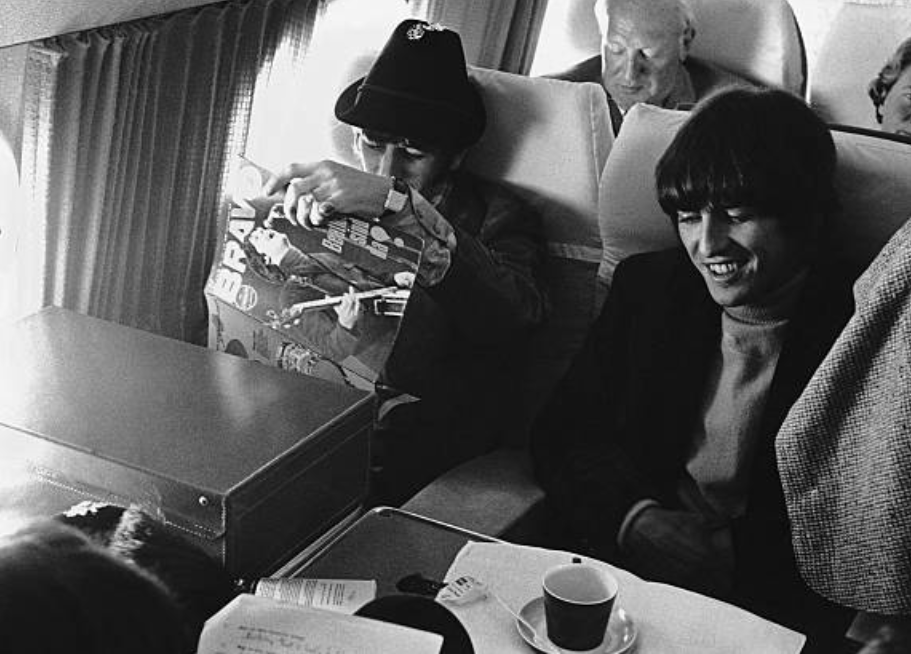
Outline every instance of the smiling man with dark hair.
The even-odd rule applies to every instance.
[[[658,199],[675,226],[682,248],[633,256],[618,265],[606,304],[586,344],[534,427],[533,447],[536,470],[568,540],[561,544],[615,561],[647,579],[671,583],[731,601],[771,619],[809,633],[818,652],[843,635],[852,614],[810,591],[797,572],[774,448],[777,429],[852,312],[851,273],[828,260],[818,237],[836,203],[833,181],[837,153],[828,129],[801,100],[781,90],[736,89],[723,92],[703,102],[683,125],[656,167]]]

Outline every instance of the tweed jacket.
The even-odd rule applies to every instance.
[[[884,614],[911,614],[911,220],[896,233],[855,285],[856,311],[832,349],[791,410],[780,431],[776,445],[785,498],[794,530],[794,542],[798,564],[809,585],[825,597],[857,609]]]
[[[713,302],[702,279],[682,249],[632,256],[618,265],[608,299],[583,348],[535,424],[531,438],[535,471],[557,513],[563,516],[571,545],[601,558],[616,559],[616,539],[622,519],[635,502],[651,497],[669,508],[682,508],[676,491],[690,453],[692,434],[702,405],[713,354],[720,340],[720,307]],[[746,514],[733,524],[737,602],[779,622],[796,624],[788,617],[801,609],[784,604],[804,602],[806,591],[797,574],[790,543],[790,533],[774,456],[774,437],[786,413],[837,336],[851,312],[850,278],[841,279],[839,271],[811,271],[794,316],[790,319],[764,411],[761,434],[752,465]]]

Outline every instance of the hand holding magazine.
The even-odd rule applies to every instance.
[[[303,373],[315,374],[370,390],[392,347],[419,266],[423,244],[422,239],[376,221],[335,214],[318,225],[294,223],[285,216],[281,195],[262,196],[262,190],[271,173],[239,156],[229,185],[224,240],[205,289],[211,317],[209,346]]]

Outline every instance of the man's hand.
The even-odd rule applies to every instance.
[[[344,296],[341,302],[334,307],[338,317],[338,321],[341,326],[350,331],[354,328],[360,316],[361,309],[361,305],[355,294],[355,289],[349,285],[348,291]]]
[[[643,510],[634,520],[622,545],[622,551],[631,570],[648,579],[665,582],[716,597],[723,598],[729,594],[732,586],[734,561],[729,528],[712,524],[698,514],[653,506]]]
[[[285,189],[283,204],[285,217],[294,224],[303,225],[308,221],[317,226],[336,212],[368,219],[376,218],[382,214],[391,182],[390,178],[372,174],[334,161],[325,160],[313,163],[292,163],[278,175],[270,178],[262,189],[265,194],[270,195]]]

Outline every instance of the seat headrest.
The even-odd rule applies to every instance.
[[[769,86],[786,89],[803,96],[806,88],[806,57],[802,37],[792,9],[786,0],[689,0],[696,22],[696,35],[692,50],[692,56],[712,63],[753,81]]]
[[[483,177],[508,184],[539,211],[552,255],[597,262],[601,253],[597,219],[598,181],[613,140],[606,99],[600,86],[589,83],[575,83],[546,78],[533,78],[481,68],[472,68],[471,77],[480,88],[488,114],[488,126],[480,141],[469,151],[464,167]]]
[[[689,113],[636,104],[628,114],[605,167],[600,186],[601,234],[604,249],[598,275],[608,283],[617,264],[631,254],[677,246],[678,242],[676,233],[657,201],[654,172],[657,162]],[[911,215],[911,144],[870,131],[848,131],[832,128],[838,154],[836,185],[841,207],[830,219],[826,232],[826,243],[831,255],[841,257],[860,266],[866,266],[889,238]]]
[[[676,235],[658,202],[655,186],[654,170],[658,160],[688,116],[687,112],[659,108],[651,105],[636,104],[627,114],[604,169],[599,187],[599,222],[602,244],[602,259],[599,265],[598,277],[609,284],[615,268],[621,261],[631,254],[673,247],[678,243]]]
[[[811,75],[810,98],[814,110],[828,122],[878,129],[873,104],[867,93],[868,85],[902,41],[911,35],[911,0],[848,0],[842,4],[835,16],[824,39]]]

